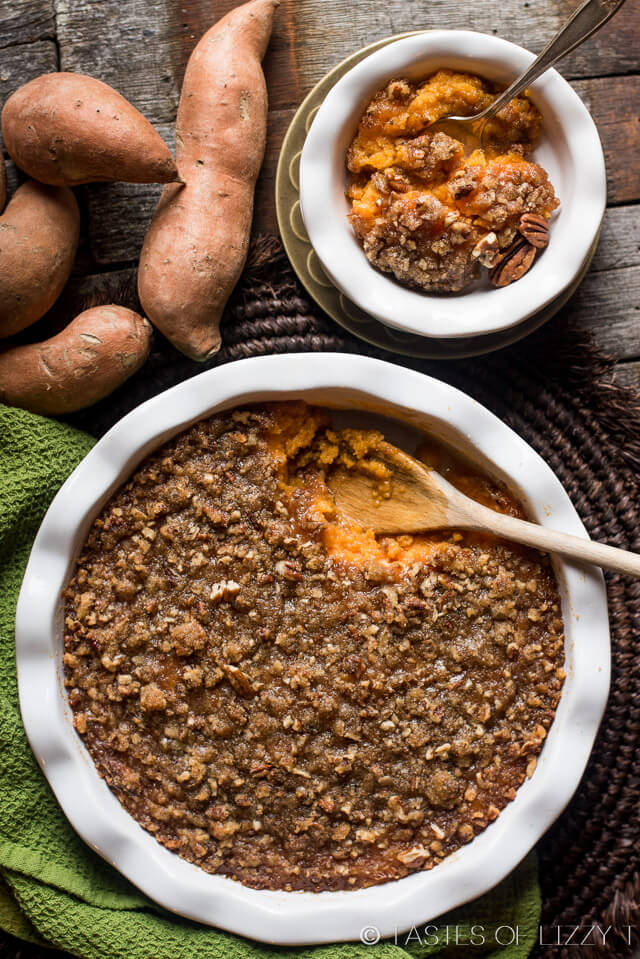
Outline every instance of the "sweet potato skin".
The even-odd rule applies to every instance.
[[[66,414],[93,404],[113,391],[141,367],[149,353],[152,330],[148,321],[136,313],[121,306],[109,305],[91,308],[80,314],[61,332],[45,342],[13,347],[0,353],[0,402],[46,415]]]
[[[0,215],[4,209],[6,202],[7,191],[6,172],[4,161],[4,158],[0,154]]]
[[[0,220],[0,338],[13,335],[38,320],[53,304],[61,293],[71,271],[79,239],[80,219],[78,207],[73,193],[67,187],[51,187],[32,181],[28,181],[17,189]]]
[[[6,102],[2,112],[2,133],[7,151],[18,166],[30,176],[45,184],[73,186],[90,182],[122,180],[132,182],[170,182],[178,176],[175,163],[167,146],[149,122],[127,100],[105,83],[86,75],[58,72],[37,77],[14,92]]]
[[[270,38],[274,12],[280,0],[255,0],[231,11],[203,36],[190,57],[185,76],[176,124],[177,163],[184,185],[171,184],[165,188],[141,252],[138,279],[139,298],[149,319],[186,355],[202,362],[215,353],[220,347],[219,325],[223,309],[241,273],[247,256],[255,186],[263,159],[266,139],[267,93],[261,63]]]

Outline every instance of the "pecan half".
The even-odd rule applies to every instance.
[[[519,232],[530,244],[538,249],[543,249],[549,244],[549,227],[548,223],[543,217],[530,213],[526,213],[521,217],[519,225]]]
[[[489,274],[489,280],[494,287],[505,287],[518,280],[527,273],[534,261],[537,249],[524,239],[518,239],[508,248]]]

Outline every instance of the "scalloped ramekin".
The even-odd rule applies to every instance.
[[[432,870],[364,890],[317,893],[257,891],[225,877],[210,875],[165,849],[124,810],[97,772],[73,725],[63,686],[61,595],[94,516],[149,452],[192,423],[215,412],[243,403],[303,398],[313,403],[389,417],[414,430],[427,430],[471,456],[487,470],[507,482],[541,524],[581,536],[586,532],[564,489],[549,467],[522,439],[473,399],[444,383],[386,362],[342,354],[301,354],[247,359],[194,377],[143,404],[114,426],[96,445],[65,483],[48,509],[33,547],[18,602],[16,632],[19,690],[22,715],[31,746],[66,816],[83,839],[149,897],[175,913],[255,939],[278,944],[305,944],[358,939],[363,928],[373,924],[383,937],[425,922],[489,890],[517,865],[568,803],[582,776],[604,708],[609,685],[610,655],[606,595],[601,571],[556,560],[555,567],[560,585],[566,633],[567,677],[558,710],[534,773],[492,825]]]
[[[370,97],[393,77],[424,78],[442,66],[467,71],[507,85],[533,61],[534,54],[499,37],[474,32],[435,30],[393,41],[354,66],[333,86],[315,116],[304,145],[300,163],[300,199],[302,215],[312,245],[331,281],[355,304],[387,325],[412,333],[436,338],[466,337],[506,330],[538,312],[571,285],[588,259],[606,208],[606,173],[602,147],[594,121],[576,93],[557,71],[549,70],[532,86],[529,94],[543,116],[543,137],[534,157],[548,172],[562,205],[553,217],[549,246],[520,281],[500,290],[490,286],[486,279],[457,295],[421,293],[403,286],[369,264],[348,220],[349,205],[345,195],[346,177],[345,157],[360,117]]]

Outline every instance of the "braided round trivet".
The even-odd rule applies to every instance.
[[[255,245],[252,258],[225,317],[222,351],[208,366],[255,355],[316,350],[369,353],[429,373],[468,392],[506,421],[543,456],[559,477],[593,538],[639,551],[640,400],[634,392],[620,388],[611,382],[610,365],[586,337],[571,328],[560,313],[551,324],[516,346],[484,358],[453,362],[411,361],[378,352],[343,333],[307,299],[275,240],[264,240]],[[543,944],[559,938],[564,942],[574,926],[583,926],[582,939],[593,923],[612,928],[602,946],[589,946],[589,954],[614,959],[632,954],[640,930],[640,582],[608,573],[607,578],[613,646],[612,688],[609,703],[585,776],[571,804],[538,846],[543,904]],[[72,423],[98,436],[132,407],[169,386],[201,371],[203,367],[188,361],[157,336],[150,362],[130,382],[103,403],[70,418]],[[29,959],[52,954],[6,937],[0,941],[0,957]],[[535,958],[569,956],[571,946],[537,945]],[[137,307],[133,285],[118,290],[117,302]]]

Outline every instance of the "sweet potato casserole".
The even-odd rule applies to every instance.
[[[481,147],[466,155],[462,143],[442,130],[431,131],[428,125],[448,115],[469,116],[487,108],[498,91],[491,83],[472,75],[442,69],[420,84],[396,78],[374,96],[361,118],[357,133],[347,153],[351,224],[370,262],[402,283],[425,291],[458,292],[469,286],[477,276],[481,265],[490,268],[493,285],[503,286],[521,277],[532,264],[537,251],[548,242],[548,219],[559,204],[545,170],[528,158],[539,141],[542,121],[539,112],[525,95],[514,99],[486,124]]]
[[[375,434],[356,430],[333,431],[327,414],[298,402],[226,411],[192,427],[150,456],[96,518],[65,594],[65,683],[76,726],[98,769],[125,809],[164,846],[209,872],[229,876],[255,888],[322,891],[365,887],[433,867],[492,822],[533,772],[557,706],[563,682],[564,648],[558,589],[546,556],[487,536],[458,532],[378,538],[338,517],[325,478],[337,462],[375,469]],[[417,454],[469,494],[495,509],[523,515],[508,492],[444,449],[426,441]]]

